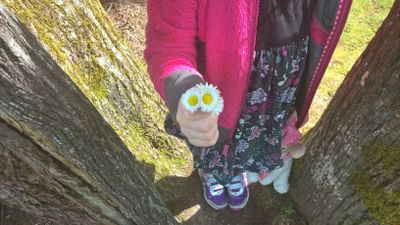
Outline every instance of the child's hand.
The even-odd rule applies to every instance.
[[[194,145],[200,147],[208,147],[216,144],[219,136],[218,125],[218,116],[210,112],[202,112],[198,110],[192,113],[186,109],[183,105],[180,99],[178,107],[176,118],[179,125],[182,133],[186,136],[189,142]]]

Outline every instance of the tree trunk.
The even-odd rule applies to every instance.
[[[79,89],[45,51],[33,35],[29,33],[5,7],[0,4],[0,201],[56,223],[57,224],[175,224],[173,217],[167,210],[136,160],[116,134]]]
[[[191,156],[185,145],[165,133],[163,126],[166,110],[148,78],[143,60],[134,56],[126,46],[124,39],[115,29],[110,19],[98,0],[2,0],[1,2],[11,9],[17,17],[40,41],[50,54],[92,103],[121,138],[132,153],[140,160],[144,160],[147,164],[154,165],[156,179],[169,175],[178,175],[187,170]]]
[[[317,125],[310,133],[306,141],[308,151],[303,161],[295,165],[295,177],[291,194],[309,220],[311,225],[340,224],[377,224],[396,225],[400,224],[400,56],[400,1],[397,0],[388,16],[365,51],[349,73]]]

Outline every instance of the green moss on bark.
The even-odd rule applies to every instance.
[[[400,222],[400,185],[398,181],[398,174],[400,170],[400,148],[388,145],[381,141],[376,141],[362,147],[362,151],[364,162],[363,167],[352,174],[350,178],[350,182],[368,209],[370,214],[383,225],[398,225]]]
[[[111,75],[106,69],[101,67],[93,58],[97,57],[99,53],[109,61],[115,65],[119,65],[120,63],[103,38],[103,34],[99,27],[106,28],[107,36],[112,44],[118,47],[125,42],[118,35],[112,25],[111,21],[101,8],[100,2],[93,3],[84,1],[84,6],[80,7],[76,7],[68,1],[59,1],[45,0],[41,1],[25,0],[4,0],[3,3],[14,12],[19,19],[38,37],[52,56],[77,85],[78,84],[92,102],[103,99],[108,93],[104,89],[108,84],[100,84],[103,80],[104,75]],[[98,24],[93,23],[84,8],[86,6],[90,6],[92,14],[95,18],[102,18],[97,20]],[[117,68],[128,74],[128,70],[124,68]],[[74,66],[77,64],[81,66]]]

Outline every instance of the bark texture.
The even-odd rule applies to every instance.
[[[400,1],[396,0],[390,13],[373,39],[347,76],[317,125],[310,133],[306,141],[308,151],[303,161],[295,166],[295,177],[292,195],[312,225],[335,224],[356,224],[360,225],[377,224],[396,225],[400,224],[400,56]]]
[[[19,208],[58,224],[175,224],[173,217],[163,204],[158,194],[144,174],[142,168],[138,166],[138,162],[125,146],[118,136],[92,105],[86,97],[36,40],[4,6],[0,4],[0,201]]]

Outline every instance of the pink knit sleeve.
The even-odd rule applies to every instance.
[[[148,22],[146,28],[146,48],[144,54],[148,67],[148,71],[151,79],[157,91],[165,101],[165,96],[164,83],[166,78],[172,74],[178,72],[187,72],[181,74],[196,74],[202,77],[197,70],[196,60],[197,54],[196,48],[197,26],[197,0],[147,0]]]

